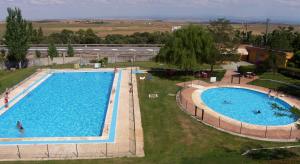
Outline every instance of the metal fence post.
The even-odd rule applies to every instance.
[[[220,128],[220,123],[221,117],[219,115],[219,126]]]
[[[203,122],[204,118],[204,109],[202,109],[202,114],[201,119]]]
[[[241,123],[240,130],[240,134],[242,134],[242,121]]]
[[[196,105],[195,107],[195,116],[197,116],[197,109],[198,109]]]
[[[48,143],[47,146],[47,157],[50,158],[49,147]]]
[[[75,144],[76,148],[76,155],[77,159],[79,156],[78,150],[78,146],[79,145]]]
[[[20,148],[19,150],[19,145],[17,145],[17,154],[19,158],[20,159],[21,159]]]
[[[265,134],[265,138],[267,138],[267,125],[266,127]]]
[[[289,139],[291,139],[293,127],[291,125],[290,136],[289,134]]]

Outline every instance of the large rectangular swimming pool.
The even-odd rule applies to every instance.
[[[92,137],[101,136],[108,106],[112,86],[114,79],[114,72],[71,72],[65,73],[61,72],[59,73],[54,73],[47,79],[13,106],[7,111],[0,116],[0,138],[23,138],[46,137]],[[21,121],[24,128],[24,132],[20,133],[16,126],[17,121]]]

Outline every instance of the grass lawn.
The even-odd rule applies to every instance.
[[[260,77],[261,78],[259,79],[249,83],[250,84],[264,87],[269,88],[276,90],[278,90],[295,96],[300,97],[300,89],[286,85],[281,83],[269,81],[263,80],[259,80],[262,79],[270,79],[279,81],[287,83],[294,85],[300,86],[300,79],[297,79],[285,76],[279,73],[274,74],[269,72],[268,73],[264,73],[258,77]]]
[[[36,68],[32,67],[31,68],[21,69],[22,70],[8,71],[4,71],[0,70],[0,94],[4,92],[6,88],[9,88],[15,85],[23,80],[27,77],[34,73],[36,70]]]
[[[243,147],[248,146],[258,145],[267,147],[272,146],[293,145],[298,143],[277,143],[256,141],[238,137],[218,131],[192,119],[179,109],[173,96],[168,96],[169,93],[175,94],[179,89],[175,84],[182,81],[186,81],[194,77],[182,77],[172,78],[172,80],[156,76],[153,76],[153,80],[149,81],[139,81],[139,85],[138,85],[144,134],[145,152],[146,156],[142,158],[119,158],[92,160],[55,161],[34,162],[37,163],[48,163],[59,164],[70,163],[74,164],[85,163],[112,163],[116,164],[131,163],[139,163],[143,164],[150,163],[259,163],[282,162],[288,162],[281,160],[272,161],[262,160],[254,160],[240,155],[240,151]],[[159,99],[148,99],[148,93],[159,93]],[[295,163],[300,162],[300,157],[292,157],[286,160],[288,160]],[[11,162],[14,163],[32,163],[30,162]]]

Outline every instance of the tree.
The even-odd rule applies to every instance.
[[[237,40],[234,29],[231,24],[229,20],[222,18],[219,19],[211,21],[208,27],[209,31],[211,32],[217,47],[221,54],[231,54],[236,51],[237,45]]]
[[[97,36],[92,29],[90,29],[90,28],[86,30],[85,39],[84,38],[85,42],[84,44],[95,44],[100,43],[100,37]]]
[[[272,33],[268,35],[269,37],[267,46],[272,49],[275,50],[292,51],[293,47],[292,49],[293,36],[293,32],[291,32],[295,29],[292,27],[287,27],[289,28],[279,26],[277,30],[276,28]]]
[[[289,65],[293,67],[300,68],[300,51],[297,51],[289,62]]]
[[[6,53],[5,49],[1,49],[0,52],[0,67],[2,70],[3,66],[4,61],[5,63],[6,57]]]
[[[190,70],[196,67],[197,64],[208,63],[214,65],[216,60],[217,60],[216,56],[218,55],[211,35],[208,31],[203,28],[195,25],[191,25],[175,32],[174,32],[166,43],[164,47],[162,47],[157,57],[157,60],[163,62],[175,65],[182,69],[186,70]]]
[[[36,50],[35,53],[36,58],[40,58],[41,56],[41,52],[38,50]]]
[[[67,54],[69,57],[73,57],[74,55],[74,50],[71,44],[68,44]]]
[[[73,31],[64,29],[65,30],[62,30],[60,34],[60,38],[63,44],[74,43],[75,38],[74,33]]]
[[[48,55],[51,59],[52,61],[54,57],[58,57],[58,52],[54,44],[55,43],[50,43],[48,47]]]
[[[36,58],[38,58],[39,66],[41,62],[40,57],[41,59],[41,52],[38,50],[36,50],[35,53]]]
[[[37,32],[37,44],[40,44],[44,39],[43,31],[41,27],[40,26]]]
[[[28,24],[26,20],[22,18],[21,10],[17,8],[13,9],[11,8],[7,8],[8,15],[6,18],[6,30],[4,36],[4,42],[7,46],[8,50],[8,54],[7,58],[10,63],[16,63],[18,64],[13,64],[13,66],[18,68],[22,68],[22,63],[25,64],[27,51],[29,48],[29,38],[30,38],[28,34]]]

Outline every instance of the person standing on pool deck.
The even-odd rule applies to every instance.
[[[270,88],[268,93],[269,99],[271,96],[271,94],[272,90]]]
[[[8,108],[8,101],[9,97],[8,96],[9,94],[8,89],[6,89],[4,101],[5,107]]]

